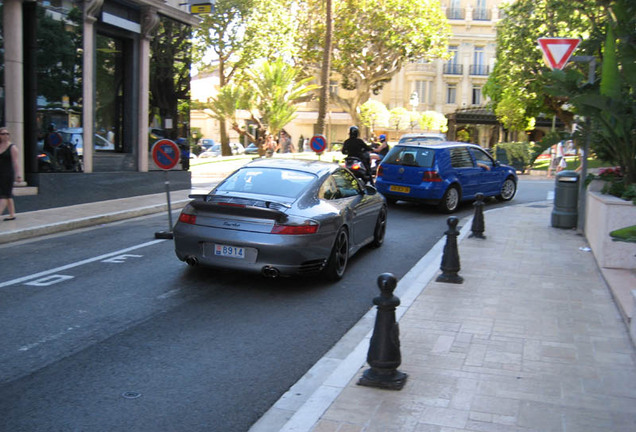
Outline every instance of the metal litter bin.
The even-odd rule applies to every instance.
[[[579,175],[577,172],[568,170],[557,173],[555,183],[555,188],[554,207],[552,213],[551,223],[553,227],[562,228],[576,228],[578,219],[578,205]]]

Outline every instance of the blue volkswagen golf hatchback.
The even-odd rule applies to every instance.
[[[475,199],[476,193],[482,193],[487,197],[492,196],[504,201],[512,200],[516,193],[518,179],[514,168],[500,163],[491,157],[489,153],[477,145],[459,142],[437,142],[424,141],[418,142],[399,143],[393,147],[378,167],[376,186],[390,204],[399,200],[416,201],[437,205],[442,212],[449,213],[454,212],[462,201]]]

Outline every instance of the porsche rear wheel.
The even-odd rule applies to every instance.
[[[326,268],[324,270],[325,277],[329,280],[336,281],[340,280],[343,276],[347,266],[348,260],[348,255],[349,243],[348,234],[345,228],[341,228],[337,233],[333,248],[329,257]]]

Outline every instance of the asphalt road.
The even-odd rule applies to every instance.
[[[447,218],[430,207],[401,203],[390,207],[386,241],[382,248],[364,250],[351,259],[346,275],[338,284],[328,284],[314,277],[267,280],[257,276],[188,267],[175,258],[171,241],[154,239],[154,232],[165,229],[167,215],[157,215],[5,246],[1,248],[0,311],[0,431],[224,431],[245,431],[367,312],[378,291],[374,281],[379,273],[389,271],[401,278],[445,232]],[[530,181],[521,185],[519,195],[511,204],[544,200],[553,182]],[[456,215],[461,218],[473,212],[469,203]],[[488,203],[486,209],[509,204]]]

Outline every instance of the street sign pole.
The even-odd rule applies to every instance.
[[[585,214],[586,210],[585,185],[585,180],[587,176],[587,161],[591,140],[591,119],[588,115],[586,119],[586,131],[587,131],[584,143],[583,155],[581,162],[581,177],[579,180],[579,199],[578,208],[577,231],[579,233],[584,233],[585,229]],[[588,78],[588,83],[593,84],[595,79],[596,60],[594,56],[573,56],[570,60],[577,62],[585,62],[589,63]]]
[[[160,231],[155,233],[155,238],[160,239],[173,239],[172,226],[173,226],[172,219],[171,211],[170,188],[170,183],[168,177],[168,170],[164,170],[165,176],[165,185],[167,201],[168,221],[168,231]]]
[[[168,231],[160,231],[155,233],[155,238],[162,239],[173,239],[172,226],[171,204],[170,197],[170,184],[168,176],[168,171],[174,167],[179,162],[180,149],[172,140],[162,139],[154,144],[151,151],[154,162],[160,168],[164,170],[167,201],[168,217]]]

